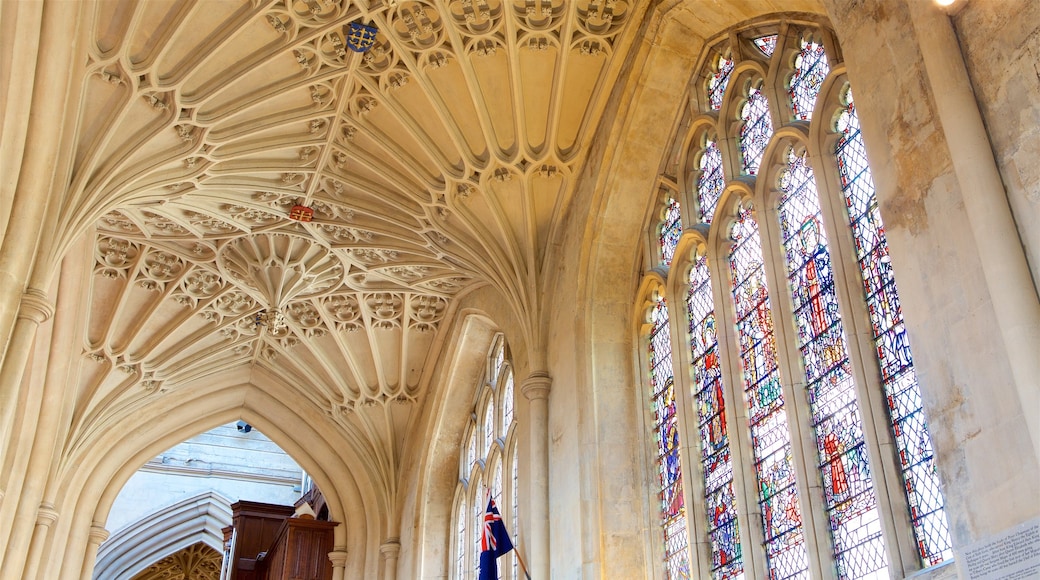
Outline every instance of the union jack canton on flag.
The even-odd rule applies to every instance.
[[[497,558],[512,550],[513,546],[499,512],[493,499],[489,499],[487,507],[484,513],[481,537],[481,552],[479,562],[479,580],[498,580]]]

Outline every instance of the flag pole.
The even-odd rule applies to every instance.
[[[531,580],[531,577],[517,547],[514,545],[514,552],[527,580]]]

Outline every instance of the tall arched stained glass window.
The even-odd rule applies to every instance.
[[[813,173],[806,160],[792,149],[788,152],[787,165],[780,173],[779,220],[793,302],[799,349],[803,358],[813,425],[816,434],[826,507],[832,532],[839,578],[863,578],[875,574],[886,576],[888,564],[875,492],[863,436],[863,423],[856,396],[846,339],[834,286],[834,273]]]
[[[729,260],[745,397],[748,411],[768,566],[771,580],[808,577],[808,557],[802,527],[802,519],[796,486],[790,436],[779,373],[776,348],[762,256],[761,242],[757,224],[750,207],[741,203],[730,234],[733,244]]]
[[[726,412],[716,330],[716,324],[707,259],[702,255],[697,258],[690,272],[687,305],[690,323],[690,338],[693,384],[701,441],[701,459],[705,482],[705,492],[707,503],[708,534],[712,550],[711,573],[716,580],[730,580],[744,577],[739,529],[736,512],[733,485],[733,470],[726,420]]]
[[[485,371],[475,387],[476,396],[466,430],[467,443],[459,458],[459,480],[456,492],[457,511],[453,514],[453,527],[455,535],[455,563],[450,568],[454,580],[471,580],[477,578],[480,550],[480,532],[489,497],[493,498],[507,526],[507,530],[515,539],[519,517],[517,434],[514,411],[513,373],[504,338],[499,334],[485,355]],[[503,562],[500,566],[500,578],[517,579],[516,566],[509,567]]]
[[[900,304],[873,182],[867,160],[851,90],[845,92],[846,105],[838,119],[837,130],[841,133],[835,151],[847,213],[856,244],[857,262],[861,272],[890,420],[896,443],[919,554],[927,566],[952,558],[952,544],[930,438]]]
[[[659,481],[660,506],[664,527],[665,570],[667,579],[688,579],[690,575],[686,513],[683,493],[678,422],[672,363],[672,349],[670,340],[668,308],[664,300],[660,300],[651,311],[651,333],[649,339],[649,352],[651,399],[657,447],[656,463]]]
[[[746,100],[741,110],[740,146],[742,158],[742,165],[744,173],[748,175],[753,175],[757,174],[763,153],[773,133],[773,126],[770,116],[768,100],[762,92],[760,87],[752,85],[748,90]]]
[[[697,182],[697,188],[701,218],[704,223],[711,223],[717,204],[725,186],[722,163],[722,155],[717,142],[713,139],[707,139],[699,163],[700,172]]]

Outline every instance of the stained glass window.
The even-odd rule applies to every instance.
[[[748,91],[747,98],[741,110],[741,118],[743,122],[740,129],[740,146],[742,158],[742,167],[745,174],[756,175],[765,149],[773,133],[773,128],[767,99],[759,87],[751,86]]]
[[[708,139],[700,159],[700,174],[697,181],[697,189],[701,214],[701,218],[704,223],[711,223],[718,201],[725,186],[722,161],[722,155],[717,143],[712,139]]]
[[[657,453],[656,464],[659,477],[661,513],[664,524],[665,562],[666,578],[671,579],[687,579],[691,576],[687,548],[687,525],[682,483],[678,421],[674,388],[674,377],[671,358],[672,350],[669,332],[668,311],[665,301],[660,299],[652,311],[652,328],[649,343],[651,402],[654,418]]]
[[[865,446],[862,419],[857,400],[845,333],[835,291],[834,273],[813,173],[803,156],[791,150],[779,180],[782,193],[778,208],[789,282],[791,287],[799,347],[803,360],[813,424],[816,434],[820,468],[823,476],[825,505],[829,517],[839,578],[863,578],[875,574],[886,577],[888,563],[872,476]]]
[[[500,435],[505,437],[508,429],[513,420],[513,407],[514,403],[513,398],[514,394],[513,389],[513,374],[510,368],[506,374],[502,396],[503,417]]]
[[[670,265],[677,245],[682,233],[681,213],[679,202],[673,198],[669,198],[665,210],[665,215],[660,227],[659,240],[661,251],[661,259],[663,264]]]
[[[734,61],[724,56],[719,56],[716,65],[714,74],[710,77],[707,88],[708,98],[710,105],[713,110],[717,110],[721,108],[725,92],[732,72],[734,68]]]
[[[753,39],[754,44],[764,55],[772,57],[777,43],[778,35],[774,34]]]
[[[489,397],[483,414],[484,420],[483,426],[484,444],[483,453],[484,457],[488,457],[493,446],[495,437],[494,420],[494,411],[493,400]]]
[[[687,296],[693,381],[701,441],[701,458],[705,482],[705,491],[707,503],[708,533],[712,550],[712,575],[715,580],[730,580],[744,577],[733,485],[733,469],[726,423],[726,413],[716,331],[716,324],[707,258],[701,255],[691,269]]]
[[[914,531],[920,556],[925,565],[934,565],[952,557],[952,546],[942,491],[936,470],[933,451],[902,313],[875,191],[862,139],[858,117],[850,91],[846,95],[847,105],[838,120],[838,130],[842,132],[835,151],[849,220],[856,244],[857,259],[863,279],[864,287],[889,415],[897,446]]]
[[[476,429],[471,427],[469,441],[467,448],[467,461],[463,471],[468,474],[472,469],[477,459],[476,452]]]
[[[808,577],[808,556],[802,528],[802,517],[796,488],[790,437],[777,361],[777,355],[764,268],[759,230],[751,209],[742,202],[731,231],[730,271],[737,325],[745,400],[748,410],[767,561],[771,580]]]
[[[823,45],[816,42],[802,38],[801,43],[801,49],[795,60],[794,72],[789,84],[788,92],[794,115],[798,120],[811,120],[813,109],[824,80],[829,73],[830,69]]]

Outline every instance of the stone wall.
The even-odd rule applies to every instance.
[[[953,20],[974,90],[978,100],[1008,197],[1029,262],[1034,283],[1040,288],[1040,157],[1040,35],[1040,4],[1032,0],[969,1],[954,15]]]

